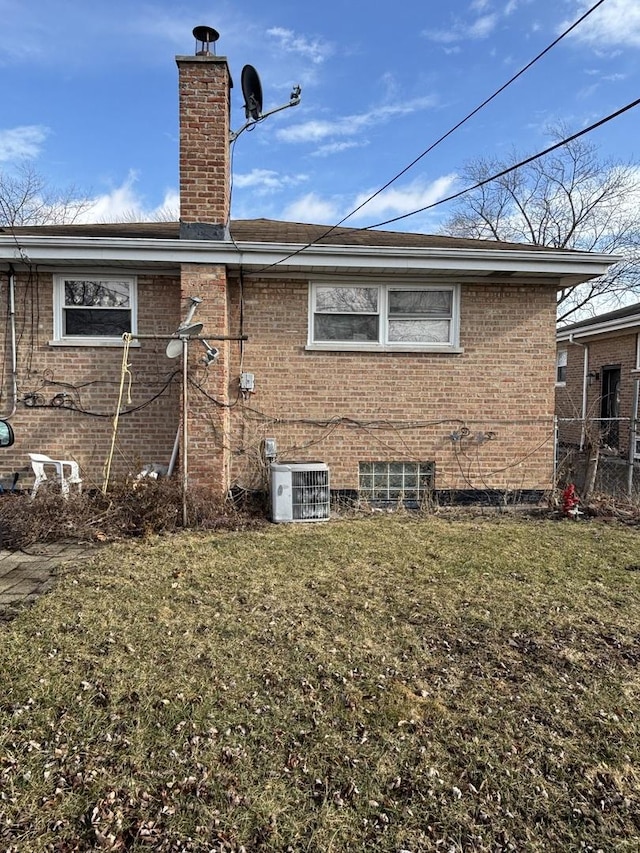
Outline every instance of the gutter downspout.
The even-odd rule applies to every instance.
[[[573,333],[570,333],[568,341],[572,345],[579,345],[584,349],[583,366],[582,408],[581,413],[581,427],[580,452],[584,449],[586,434],[587,397],[588,391],[588,369],[589,365],[588,352],[588,345],[575,340]]]
[[[12,393],[13,401],[10,413],[5,415],[0,416],[4,420],[8,420],[15,415],[17,408],[18,393],[17,372],[17,355],[16,332],[15,305],[15,273],[13,267],[9,265],[8,284],[9,314],[9,321],[11,333],[11,375]]]

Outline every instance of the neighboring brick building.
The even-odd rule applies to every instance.
[[[333,488],[391,500],[434,477],[438,490],[541,491],[552,485],[553,449],[555,304],[557,289],[603,274],[610,262],[607,256],[496,242],[320,226],[262,220],[229,221],[229,72],[224,56],[178,57],[180,96],[181,223],[20,227],[0,233],[1,292],[8,306],[3,358],[3,415],[10,416],[18,438],[14,447],[2,453],[4,473],[25,467],[29,450],[79,461],[85,483],[99,486],[112,439],[112,422],[123,378],[125,391],[113,465],[115,473],[135,473],[148,463],[168,464],[184,410],[182,361],[165,356],[167,340],[151,337],[173,334],[195,297],[202,299],[192,320],[220,354],[210,365],[198,340],[190,342],[186,400],[190,480],[223,495],[231,487],[264,488],[267,482],[263,439],[276,439],[279,460],[321,460],[330,466]],[[123,372],[123,331],[135,335]]]
[[[640,360],[640,303],[639,303],[566,326],[557,332],[556,412],[559,418],[559,437],[561,444],[582,448],[596,437],[608,451],[626,459],[632,449],[635,460],[640,461],[640,442],[636,421],[639,414]]]

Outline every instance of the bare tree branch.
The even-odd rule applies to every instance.
[[[542,245],[558,248],[619,254],[625,259],[613,266],[605,276],[558,292],[558,322],[576,319],[576,315],[613,308],[631,293],[640,293],[640,216],[637,211],[640,200],[640,168],[633,164],[619,164],[599,159],[597,146],[580,139],[571,142],[554,152],[476,189],[460,199],[451,217],[444,225],[443,234]],[[464,167],[462,178],[474,185],[523,158],[513,151],[509,162],[483,159],[472,161]],[[552,138],[559,140],[569,135],[566,127],[560,125],[550,131]]]
[[[43,176],[35,170],[32,164],[25,161],[14,168],[12,172],[0,172],[0,225],[19,226],[51,224],[70,224],[91,207],[92,202],[80,194],[75,187],[71,186],[63,190],[56,190],[50,187]]]

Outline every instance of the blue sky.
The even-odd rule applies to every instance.
[[[302,85],[302,101],[240,136],[234,147],[233,217],[265,217],[334,224],[393,176],[508,79],[593,4],[582,0],[450,0],[446,3],[402,0],[395,4],[356,0],[303,3],[290,0],[211,2],[110,0],[0,0],[0,69],[2,88],[0,123],[0,170],[9,171],[25,159],[56,188],[71,185],[95,203],[87,219],[110,222],[134,210],[147,219],[167,205],[177,211],[178,160],[177,73],[174,55],[194,53],[193,26],[206,23],[221,32],[215,52],[228,58],[235,85],[232,97],[232,128],[238,129],[245,121],[239,74],[246,63],[256,66],[262,81],[265,111],[287,102],[293,83]],[[478,157],[507,157],[513,148],[530,154],[548,145],[547,127],[561,121],[574,132],[636,99],[640,90],[640,0],[606,0],[588,20],[499,97],[349,222],[361,227],[419,208],[462,187],[458,175],[465,161]],[[640,161],[638,108],[587,137],[599,146],[602,156],[619,162]],[[433,232],[452,207],[445,205],[403,221],[396,228]]]

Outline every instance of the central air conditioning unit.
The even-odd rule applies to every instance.
[[[328,465],[313,461],[312,463],[272,463],[270,467],[271,473],[271,517],[273,522],[307,522],[328,520],[330,515],[330,490]]]

